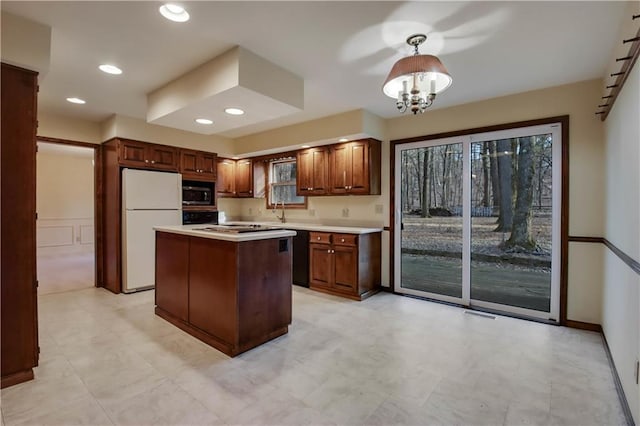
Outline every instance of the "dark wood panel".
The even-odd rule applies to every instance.
[[[238,303],[237,292],[238,284],[236,272],[237,262],[237,243],[202,238],[190,237],[190,255],[189,268],[190,272],[189,309],[189,323],[222,340],[236,345],[238,340],[237,334],[238,324]]]
[[[156,255],[155,270],[156,282],[155,301],[157,306],[183,321],[188,321],[189,295],[189,237],[181,235],[160,232],[156,232]]]
[[[241,197],[253,197],[253,164],[251,160],[239,160],[236,162],[235,175],[235,192],[236,196]]]
[[[368,142],[357,141],[349,144],[350,156],[349,154],[350,166],[350,178],[348,182],[349,187],[348,189],[351,194],[369,194],[369,165]]]
[[[359,280],[359,291],[361,295],[368,294],[372,294],[380,290],[381,286],[381,232],[361,234],[358,239],[358,258]]]
[[[153,144],[148,146],[148,160],[152,168],[161,170],[172,171],[178,171],[178,150],[174,147]]]
[[[239,313],[239,344],[242,345],[246,342],[253,342],[259,340],[273,331],[285,328],[292,322],[292,237],[287,238],[259,240],[238,243],[238,280],[240,284],[238,289]]]
[[[180,155],[180,172],[184,175],[197,175],[198,166],[197,161],[198,156],[197,151],[182,149]]]
[[[103,278],[102,285],[107,289],[116,294],[121,292],[121,199],[120,170],[118,158],[118,140],[112,140],[102,145],[103,175],[104,190],[103,195],[103,249],[102,270]]]
[[[318,286],[325,287],[331,287],[333,280],[333,259],[330,252],[330,245],[320,244],[314,244],[312,240],[309,246],[310,268],[310,278],[309,280],[311,288]]]
[[[330,193],[335,195],[344,194],[347,192],[347,186],[351,179],[350,154],[349,143],[344,143],[346,144],[335,145],[330,148],[329,163],[329,181]]]
[[[217,194],[222,197],[231,197],[235,196],[235,161],[223,158],[218,158],[217,163],[217,184],[216,186]]]
[[[119,153],[118,161],[122,166],[141,167],[143,168],[148,166],[149,161],[147,157],[148,144],[142,142],[126,140],[120,140]]]
[[[37,300],[36,287],[36,234],[35,225],[36,203],[36,125],[37,103],[37,73],[2,63],[1,82],[1,124],[0,129],[1,149],[1,225],[2,229],[1,238],[1,342],[0,367],[2,379],[0,386],[5,387],[34,378],[32,368],[38,364]]]
[[[334,264],[334,281],[333,283],[336,289],[343,291],[354,292],[358,293],[358,249],[355,247],[333,245],[332,253]]]

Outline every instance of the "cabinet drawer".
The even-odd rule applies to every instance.
[[[357,235],[351,234],[333,234],[333,244],[335,245],[348,246],[356,246],[357,244]]]
[[[317,243],[330,244],[331,242],[330,238],[331,234],[327,233],[315,232],[310,232],[310,243]]]

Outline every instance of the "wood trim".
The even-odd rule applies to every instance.
[[[600,324],[590,323],[572,320],[566,320],[564,326],[571,328],[584,330],[597,332],[602,334],[602,328]]]
[[[76,146],[83,147],[92,148],[96,149],[100,147],[100,143],[91,143],[79,141],[55,138],[44,136],[37,136],[37,142],[41,142],[58,144]]]
[[[611,242],[605,238],[603,238],[604,244],[608,248],[622,260],[626,264],[635,272],[640,276],[640,263],[625,253]]]
[[[576,236],[575,236],[569,236],[568,238],[569,242],[593,243],[603,243],[604,245],[604,239],[601,237]]]
[[[2,376],[0,380],[0,388],[2,389],[21,383],[35,379],[34,378],[34,373],[32,367],[27,370],[21,371],[16,373],[10,374],[6,376]]]
[[[605,121],[609,114],[630,73],[640,54],[640,26],[632,43],[626,56],[631,58],[624,61],[621,69],[619,73],[616,73],[617,77],[610,93],[611,98],[605,98],[609,101],[605,103],[604,110],[595,114],[601,114],[601,121]]]
[[[605,238],[601,237],[590,237],[574,236],[569,236],[569,242],[593,243],[602,243],[615,254],[621,260],[635,272],[640,275],[640,262],[637,261],[620,249],[611,242]]]
[[[562,141],[561,158],[562,166],[561,189],[562,194],[561,205],[561,237],[560,286],[560,300],[559,323],[565,325],[567,318],[568,268],[568,241],[569,201],[569,139],[570,115],[564,115],[544,118],[507,123],[439,133],[395,140],[390,141],[390,155],[390,233],[390,288],[395,293],[394,270],[394,259],[395,189],[395,147],[402,144],[474,134],[513,129],[518,128],[557,123],[562,124]]]
[[[454,137],[459,136],[464,136],[477,133],[484,133],[503,130],[507,130],[517,128],[557,123],[559,122],[563,124],[569,123],[569,115],[564,115],[545,118],[500,124],[480,127],[453,131],[439,133],[395,140],[391,140],[392,153],[395,145],[415,142]]]
[[[605,335],[604,332],[601,332],[605,350],[613,376],[617,394],[621,404],[625,417],[627,425],[635,425],[632,413],[629,406],[618,372]]]
[[[94,254],[95,274],[94,281],[96,287],[102,287],[102,269],[103,249],[102,245],[103,233],[102,227],[103,207],[103,202],[102,195],[103,191],[102,162],[102,153],[101,144],[97,144],[73,140],[64,139],[45,136],[37,136],[37,142],[52,143],[61,145],[76,146],[94,149]]]

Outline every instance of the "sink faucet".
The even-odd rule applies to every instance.
[[[280,223],[285,223],[286,220],[285,215],[285,204],[283,200],[282,202],[282,215],[280,216],[276,215],[276,217],[282,222]],[[276,201],[274,212],[274,214],[276,209],[277,211],[277,203]]]

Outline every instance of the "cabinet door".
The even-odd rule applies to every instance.
[[[158,145],[149,145],[149,162],[154,169],[178,171],[178,156],[177,149],[173,147]]]
[[[349,158],[350,162],[348,166],[351,170],[350,174],[350,179],[347,183],[347,192],[353,194],[369,194],[369,151],[367,142],[351,142],[349,145]]]
[[[188,321],[189,271],[189,237],[181,235],[156,232],[156,253],[155,274],[156,278],[155,303],[160,308],[183,321]]]
[[[351,181],[351,168],[350,163],[351,151],[348,143],[334,146],[331,150],[330,157],[329,177],[330,185],[330,192],[333,194],[343,194],[347,192],[347,188]]]
[[[218,159],[217,164],[217,192],[219,196],[227,197],[231,197],[235,196],[235,161],[226,159]]]
[[[309,195],[313,189],[313,151],[310,149],[304,151],[298,152],[296,161],[297,167],[296,183],[297,187],[297,195],[302,196]]]
[[[333,258],[330,245],[322,244],[310,244],[309,256],[310,258],[310,285],[330,288],[333,281]]]
[[[199,174],[208,179],[212,180],[216,180],[216,161],[217,157],[216,154],[210,153],[201,152],[198,156],[198,160],[197,164],[199,172]]]
[[[123,140],[121,140],[119,146],[119,161],[120,165],[127,166],[144,168],[149,167],[149,160],[147,157],[148,144],[142,142]]]
[[[358,252],[356,247],[334,245],[332,251],[334,259],[335,276],[334,281],[334,288],[343,291],[357,293],[358,283]]]
[[[198,165],[198,155],[197,151],[186,150],[182,149],[180,153],[180,172],[184,175],[197,175]]]
[[[312,193],[315,195],[327,194],[328,184],[328,150],[324,149],[319,149],[317,150],[313,150],[312,155]]]
[[[235,170],[236,178],[236,189],[235,187],[236,196],[241,197],[253,197],[253,165],[251,160],[238,160],[236,163],[236,172]]]

